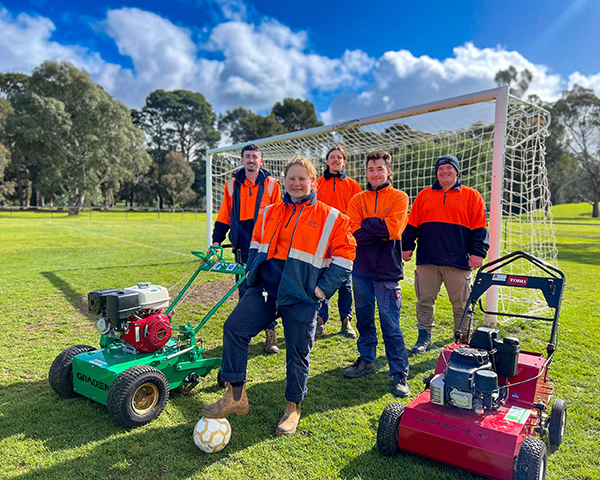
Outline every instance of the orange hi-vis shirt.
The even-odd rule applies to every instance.
[[[253,286],[259,281],[261,269],[271,260],[285,260],[282,285],[278,290],[277,301],[280,305],[300,302],[319,303],[315,293],[315,287],[319,286],[329,299],[338,290],[341,284],[349,278],[355,256],[356,242],[350,231],[350,219],[339,211],[319,201],[313,193],[309,201],[299,204],[294,204],[287,194],[282,202],[267,207],[256,223],[247,266],[247,281],[249,286]]]
[[[235,177],[227,181],[224,191],[224,199],[215,223],[213,234],[213,242],[222,243],[229,230],[229,238],[234,248],[239,249],[243,257],[247,255],[256,218],[261,214],[266,206],[281,201],[281,194],[279,181],[271,176],[267,171],[260,169],[255,183],[246,178],[245,170],[241,169],[236,173]]]
[[[337,175],[330,173],[328,167],[322,176],[317,179],[317,196],[318,200],[337,209],[343,213],[347,213],[349,203],[352,197],[362,191],[360,185],[354,180],[348,177],[343,170]]]
[[[375,281],[382,281],[397,282],[403,278],[403,270],[401,240],[402,234],[407,223],[408,196],[405,192],[393,188],[389,181],[377,189],[373,189],[369,183],[366,191],[358,194],[351,199],[348,209],[348,214],[352,221],[352,231],[357,243],[356,259],[354,263],[353,273]]]

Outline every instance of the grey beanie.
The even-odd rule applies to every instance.
[[[448,164],[452,165],[457,172],[457,174],[460,174],[460,170],[459,163],[457,157],[450,155],[444,155],[440,157],[439,157],[435,165],[435,174],[437,177],[437,173],[439,166],[446,164]]]

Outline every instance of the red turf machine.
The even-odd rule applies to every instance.
[[[484,313],[541,320],[552,322],[551,337],[546,349],[547,356],[537,353],[521,351],[519,340],[513,337],[500,338],[500,330],[484,327],[477,328],[468,343],[461,340],[461,331],[455,333],[456,342],[444,348],[441,353],[434,373],[425,381],[426,389],[409,404],[389,403],[380,417],[377,439],[378,448],[383,455],[394,456],[399,450],[415,453],[490,478],[506,480],[544,480],[548,458],[546,444],[539,437],[548,434],[550,444],[557,446],[563,442],[566,423],[566,403],[562,400],[555,400],[550,414],[548,411],[553,391],[548,382],[548,370],[556,349],[559,316],[565,279],[564,272],[520,250],[486,264],[479,269],[463,317],[462,323],[475,311],[477,302]],[[479,298],[492,286],[505,286],[540,290],[554,314],[553,318],[485,311]],[[502,273],[502,268],[518,259],[526,259],[545,273],[547,277],[518,276]]]

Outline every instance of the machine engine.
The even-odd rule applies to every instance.
[[[100,316],[97,325],[98,331],[105,336],[119,337],[140,352],[153,352],[162,348],[171,339],[172,331],[170,323],[170,317],[162,313],[164,308],[168,307],[170,299],[166,288],[145,282],[132,287],[121,289],[115,288],[99,290],[88,293],[88,307],[90,312]]]
[[[481,415],[487,409],[496,409],[506,401],[507,390],[499,384],[498,379],[499,375],[507,377],[516,375],[520,348],[518,339],[510,337],[500,340],[498,330],[480,326],[474,333],[469,345],[463,345],[456,348],[451,355],[444,372],[434,376],[430,382],[430,397],[432,402],[439,405],[451,405],[458,408],[472,410]]]

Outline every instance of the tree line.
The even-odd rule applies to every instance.
[[[172,208],[176,206],[205,207],[205,151],[218,145],[222,137],[234,144],[322,125],[311,102],[289,98],[275,104],[267,115],[261,115],[240,107],[217,115],[201,93],[184,90],[150,92],[141,110],[131,110],[120,101],[111,97],[82,70],[67,62],[44,62],[29,75],[17,73],[0,73],[0,205],[18,205],[25,208],[69,204],[71,214],[76,214],[86,205],[110,207],[119,201],[131,205]],[[587,200],[593,207],[593,216],[597,217],[600,198],[600,101],[593,91],[576,85],[555,103],[545,103],[531,94],[527,100],[549,109],[552,115],[551,134],[546,140],[546,163],[553,204]],[[526,70],[520,72],[512,67],[495,75],[497,84],[510,84],[514,95],[525,96],[533,76]]]

